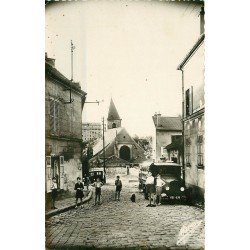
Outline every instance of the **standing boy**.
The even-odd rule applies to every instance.
[[[76,197],[75,195],[76,201],[75,208],[77,208],[77,203],[79,198],[81,201],[81,208],[83,208],[82,199],[84,195],[83,196],[83,191],[84,187],[82,182],[81,181],[80,177],[77,178],[77,184],[76,182],[74,190],[76,190]]]
[[[101,188],[102,184],[103,185],[101,181],[100,182],[100,178],[98,178],[97,177],[96,182],[95,182],[91,185],[95,187],[95,206],[97,201],[99,206],[100,204]]]
[[[165,183],[161,178],[160,174],[158,174],[156,180],[156,196],[158,201],[158,205],[161,205],[161,201],[162,187]]]
[[[53,177],[52,180],[51,190],[52,206],[51,208],[53,209],[57,209],[55,206],[55,200],[57,196],[57,182],[56,177]]]
[[[117,176],[117,178],[115,182],[116,189],[115,194],[115,200],[117,200],[117,197],[119,202],[120,198],[120,193],[122,189],[122,183],[120,179],[120,176]]]

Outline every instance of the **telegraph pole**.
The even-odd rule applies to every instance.
[[[103,165],[104,169],[104,173],[106,173],[106,169],[105,156],[105,139],[104,132],[105,130],[104,125],[105,127],[104,120],[104,116],[102,120],[103,130],[103,154],[104,160]]]
[[[71,80],[73,83],[73,52],[75,48],[75,45],[74,47],[73,43],[71,39]]]

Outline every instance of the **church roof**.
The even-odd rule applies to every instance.
[[[108,129],[108,130],[104,132],[105,142],[105,147],[106,147],[110,144],[115,140],[117,134],[121,132],[120,131],[124,128],[119,127],[119,128]],[[100,139],[97,144],[93,147],[93,155],[95,155],[103,150],[103,140]]]
[[[111,99],[109,109],[108,117],[107,120],[121,120],[119,116],[118,112],[115,106],[112,97]]]
[[[134,140],[128,133],[125,128],[120,127],[118,128],[108,129],[108,130],[104,132],[105,142],[105,148],[107,148],[114,143],[127,144],[131,144],[135,147],[144,151]],[[97,144],[93,147],[93,156],[95,156],[97,154],[102,152],[103,148],[103,140],[100,139]]]

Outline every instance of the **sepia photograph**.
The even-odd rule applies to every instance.
[[[45,249],[205,249],[205,76],[205,1],[200,0],[188,1],[153,1],[133,0],[113,1],[109,0],[97,1],[45,1],[45,95],[45,155],[44,162],[45,184]]]

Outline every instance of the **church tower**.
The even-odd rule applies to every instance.
[[[109,108],[108,119],[107,117],[108,125],[108,129],[118,128],[121,127],[121,120],[123,119],[120,119],[119,115],[112,99],[111,97],[111,99]]]

